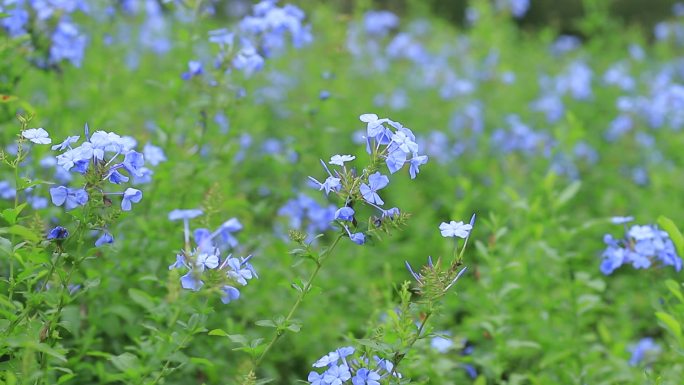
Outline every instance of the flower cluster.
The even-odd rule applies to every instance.
[[[461,265],[461,255],[454,259],[447,269],[443,269],[440,257],[435,264],[430,256],[428,259],[428,264],[421,269],[419,273],[416,273],[407,260],[404,265],[416,281],[421,294],[426,296],[429,299],[435,299],[445,294],[457,281],[466,270],[466,266],[458,272],[458,269]],[[471,218],[470,223],[466,224],[461,221],[457,222],[452,220],[448,223],[442,222],[439,227],[442,236],[456,238],[466,239],[461,252],[462,253],[465,248],[475,221],[476,216],[474,214]]]
[[[111,132],[97,131],[90,135],[87,123],[85,129],[85,140],[79,146],[72,146],[79,141],[80,136],[69,136],[59,144],[52,146],[52,150],[63,151],[56,158],[57,165],[64,170],[84,175],[86,181],[85,186],[78,188],[72,188],[61,186],[50,188],[50,195],[53,203],[57,206],[63,206],[68,210],[85,205],[89,199],[89,193],[96,192],[109,202],[109,196],[121,196],[121,210],[129,212],[132,208],[132,204],[140,202],[142,198],[142,191],[134,188],[127,188],[122,192],[106,192],[102,190],[102,182],[107,181],[116,186],[128,182],[131,177],[143,180],[149,179],[152,173],[151,169],[145,168],[144,154],[134,150],[137,143],[132,137],[120,136]],[[161,150],[155,147],[155,152]]]
[[[229,254],[224,257],[220,255],[238,246],[238,240],[232,235],[242,229],[242,224],[235,218],[226,221],[213,232],[205,228],[199,228],[194,231],[193,235],[196,247],[191,249],[189,220],[203,214],[202,210],[196,209],[189,210],[174,210],[169,213],[169,221],[183,220],[184,226],[185,249],[176,255],[176,261],[169,266],[169,270],[176,269],[187,269],[187,273],[180,278],[181,286],[186,290],[199,291],[205,284],[205,280],[210,283],[209,287],[218,287],[221,294],[221,301],[226,304],[239,298],[240,292],[235,286],[247,286],[247,281],[258,277],[253,267],[249,262],[252,256],[236,258]]]
[[[356,350],[352,347],[342,347],[324,356],[314,363],[312,367],[319,368],[327,368],[324,372],[311,371],[308,376],[309,383],[313,385],[340,385],[344,384],[361,385],[379,385],[381,380],[391,376],[402,378],[401,374],[394,371],[394,365],[388,360],[382,359],[376,356],[371,360],[364,356],[357,359],[351,357]]]
[[[40,32],[50,36],[51,43],[48,53],[48,60],[40,59],[34,62],[43,68],[47,64],[57,64],[64,60],[69,62],[76,67],[80,67],[82,62],[87,41],[87,37],[80,32],[78,26],[72,22],[71,15],[78,11],[86,13],[89,11],[88,3],[83,0],[5,0],[0,2],[0,6],[8,16],[0,19],[0,27],[4,28],[11,37],[15,37],[30,33]],[[31,39],[35,42],[39,39]]]
[[[49,157],[42,160],[41,165],[48,167],[56,167],[57,171],[55,176],[61,183],[73,185],[73,174],[82,175],[84,182],[76,187],[61,185],[49,188],[49,192],[52,203],[57,206],[62,206],[68,211],[84,206],[90,202],[95,202],[94,207],[106,208],[112,205],[112,197],[121,197],[120,208],[123,212],[132,210],[133,204],[138,203],[142,200],[143,194],[141,190],[129,186],[121,191],[108,191],[107,185],[120,186],[130,181],[135,184],[149,183],[153,172],[144,165],[147,157],[151,166],[167,160],[161,149],[148,143],[142,153],[135,150],[137,143],[134,138],[103,131],[95,131],[91,136],[87,123],[85,129],[85,140],[78,144],[80,136],[69,136],[62,142],[52,146],[52,150],[62,152],[55,157]],[[96,246],[113,243],[114,239],[107,229],[107,220],[100,220],[94,229],[102,231],[95,243]],[[46,144],[52,142],[46,131],[31,131],[40,129],[25,130],[22,135],[33,142]]]
[[[281,8],[277,6],[277,0],[264,0],[254,5],[252,15],[245,16],[239,23],[236,32],[225,28],[209,31],[209,42],[218,46],[219,51],[214,60],[214,68],[226,71],[233,69],[240,71],[249,76],[262,69],[266,58],[270,57],[285,49],[288,33],[294,47],[299,48],[309,44],[312,40],[310,25],[304,25],[305,13],[295,5],[287,4]],[[182,74],[182,78],[186,80],[203,74],[204,70],[202,62],[198,60],[188,62],[188,71]],[[236,38],[239,42],[239,49],[234,49]]]
[[[372,155],[380,157],[384,159],[390,173],[393,174],[398,171],[408,162],[411,179],[414,179],[419,172],[419,166],[427,163],[428,159],[427,155],[419,155],[415,136],[411,130],[400,123],[386,118],[381,119],[375,114],[362,114],[359,119],[367,124],[366,134],[367,152]]]
[[[371,156],[371,166],[363,170],[362,175],[357,175],[356,169],[347,167],[346,163],[353,161],[357,158],[352,155],[333,155],[327,164],[322,160],[320,161],[328,176],[323,182],[312,177],[308,177],[314,186],[327,195],[332,192],[340,197],[345,204],[336,210],[333,218],[344,230],[353,242],[361,245],[366,242],[366,234],[362,231],[352,231],[352,227],[357,229],[359,223],[356,217],[358,207],[354,208],[356,201],[377,210],[379,215],[370,217],[368,229],[381,227],[384,223],[397,219],[401,214],[398,208],[383,209],[385,202],[378,193],[389,184],[389,177],[375,170],[375,164],[381,161],[386,164],[391,174],[397,173],[407,162],[409,166],[409,173],[412,179],[418,174],[420,165],[427,163],[428,158],[424,155],[418,155],[418,145],[412,132],[399,123],[386,118],[380,119],[374,114],[364,114],[359,118],[367,124],[367,135],[366,139],[367,151]],[[408,154],[413,157],[408,160]],[[385,124],[393,128],[388,128]]]
[[[645,269],[651,267],[654,263],[659,261],[664,266],[673,266],[677,272],[682,269],[682,260],[677,254],[674,245],[667,232],[660,230],[656,225],[633,225],[627,229],[626,223],[633,221],[632,217],[615,217],[612,222],[616,224],[625,224],[626,235],[621,239],[616,239],[610,234],[604,235],[604,241],[607,246],[602,255],[600,269],[603,274],[609,275],[624,264],[630,264],[636,269]]]

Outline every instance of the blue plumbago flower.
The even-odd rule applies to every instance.
[[[393,371],[393,365],[390,361],[381,359],[376,356],[370,361],[365,355],[357,358],[351,358],[355,351],[354,347],[343,347],[327,354],[314,363],[312,367],[319,368],[325,368],[324,372],[311,371],[307,378],[309,384],[316,385],[344,384],[361,385],[379,385],[383,379],[392,376],[398,378],[402,378],[401,374]]]
[[[660,230],[656,225],[634,225],[629,228],[625,227],[626,233],[623,239],[615,239],[610,233],[604,236],[605,249],[602,254],[602,261],[600,265],[601,272],[605,275],[609,275],[624,264],[630,264],[637,269],[645,269],[651,267],[655,262],[659,262],[663,266],[673,266],[678,273],[682,267],[682,260],[676,251],[674,245],[667,232]],[[632,217],[620,218],[620,221],[612,221],[617,224],[624,224],[628,222],[626,219],[632,220]]]
[[[335,155],[333,156],[332,156],[329,162],[330,164],[335,165],[344,166],[344,163],[347,162],[354,160],[356,157],[351,155]]]
[[[48,133],[42,128],[33,128],[31,129],[27,129],[22,132],[22,136],[27,139],[34,143],[39,144],[50,144],[51,140]]]
[[[354,216],[355,212],[351,207],[342,207],[335,212],[335,214],[334,218],[337,220],[348,221],[352,221]]]
[[[202,214],[202,210],[194,209],[192,210],[173,210],[169,215],[169,220],[184,220],[184,232],[185,248],[181,253],[177,254],[175,262],[169,265],[169,270],[178,269],[187,269],[186,274],[181,277],[181,286],[186,289],[196,291],[200,290],[205,284],[201,276],[208,271],[217,271],[223,274],[224,279],[220,286],[221,300],[225,305],[239,298],[240,294],[238,289],[233,284],[246,285],[248,280],[258,277],[254,268],[249,262],[252,257],[236,258],[229,254],[225,258],[221,258],[222,246],[232,248],[238,245],[232,234],[242,229],[242,224],[235,218],[228,220],[212,232],[207,229],[202,228],[194,230],[194,237],[197,247],[191,250],[190,239],[189,220]]]
[[[201,62],[192,60],[188,62],[188,71],[183,73],[182,72],[181,78],[184,80],[189,80],[196,76],[203,74],[203,66]]]
[[[203,215],[203,211],[199,209],[184,209],[186,210],[179,209],[175,209],[169,213],[168,218],[169,220],[174,221],[182,219],[187,220]]]
[[[523,17],[527,12],[530,6],[530,0],[497,0],[497,7],[500,9],[508,9],[515,18],[519,19]]]
[[[661,351],[661,347],[651,338],[643,338],[636,344],[629,348],[629,350],[632,354],[629,360],[629,365],[636,366],[642,363],[649,365],[654,362]]]
[[[278,210],[278,215],[288,217],[289,219],[289,227],[299,230],[303,230],[310,234],[314,234],[326,231],[332,227],[331,223],[334,219],[337,208],[333,205],[322,206],[315,200],[303,194],[299,194],[296,198],[290,200]]]
[[[66,238],[70,235],[67,229],[61,226],[56,226],[55,228],[51,229],[47,235],[46,239],[49,240],[61,240]]]
[[[74,189],[63,186],[59,186],[49,189],[53,205],[60,206],[64,205],[67,210],[71,210],[79,206],[85,205],[88,201],[88,193],[83,189]]]
[[[329,176],[326,178],[325,182],[322,183],[309,175],[309,179],[316,184],[319,190],[325,190],[327,196],[331,191],[338,191],[341,187],[341,178],[339,178],[339,174],[336,172],[337,177],[334,177],[324,162],[320,160],[321,163],[325,169]]]
[[[51,149],[54,150],[62,151],[68,148],[71,149],[71,144],[75,143],[76,142],[80,139],[80,136],[68,136],[62,143],[55,145],[52,146]]]
[[[616,216],[611,218],[611,223],[616,224],[624,224],[630,222],[634,220],[634,217],[630,216]]]
[[[14,199],[16,195],[16,191],[8,181],[0,181],[0,198],[9,200],[10,199]]]
[[[324,101],[330,98],[331,95],[330,92],[326,90],[321,90],[319,94],[319,99],[323,101]]]
[[[106,244],[111,244],[115,241],[114,240],[113,236],[108,232],[107,231],[103,231],[102,235],[96,240],[95,245],[96,247],[100,247]]]
[[[130,211],[132,207],[132,203],[137,203],[141,201],[142,197],[142,192],[139,190],[131,188],[128,188],[124,191],[121,206],[122,211]]]
[[[240,294],[239,290],[232,286],[230,286],[226,285],[221,288],[222,293],[221,300],[224,304],[227,304],[239,298]]]
[[[151,164],[152,166],[156,166],[161,163],[167,161],[166,157],[163,150],[159,147],[148,143],[143,147],[143,154],[145,162]]]
[[[472,224],[465,224],[461,221],[457,222],[453,221],[448,222],[450,223],[442,222],[439,227],[439,228],[443,237],[452,237],[467,238],[472,227]]]
[[[65,18],[58,23],[52,37],[52,44],[50,48],[50,61],[57,64],[63,60],[68,60],[74,67],[80,67],[84,56],[85,48],[87,44],[87,38],[79,32],[78,27]]]
[[[389,178],[379,172],[370,175],[368,180],[369,184],[362,183],[360,187],[360,191],[364,199],[369,202],[375,204],[383,206],[384,202],[376,192],[389,184]]]
[[[260,71],[263,67],[264,63],[264,59],[256,50],[249,41],[243,41],[243,45],[234,58],[232,62],[234,68],[244,72],[246,76],[250,76],[256,72]]]
[[[380,119],[376,114],[368,113],[361,115],[359,119],[363,122],[367,124],[366,137],[367,151],[370,154],[378,154],[384,158],[391,175],[400,170],[411,156],[410,166],[410,175],[413,180],[419,171],[419,166],[428,162],[428,156],[418,154],[419,149],[414,133],[408,128],[404,127],[401,123],[385,118]],[[386,146],[383,150],[380,146]]]

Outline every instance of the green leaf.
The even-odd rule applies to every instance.
[[[17,235],[28,241],[35,243],[40,242],[41,237],[29,229],[23,226],[16,224],[8,228],[0,228],[0,233],[4,233]]]
[[[226,335],[233,343],[242,344],[240,345],[247,346],[248,344],[248,340],[246,336],[238,334],[234,334],[236,335]]]
[[[292,323],[285,328],[295,333],[298,333],[301,329],[301,324],[297,323]]]
[[[670,279],[669,279],[665,281],[665,284],[672,294],[679,299],[680,302],[684,303],[684,296],[681,291],[680,285],[675,281]]]
[[[27,203],[23,203],[16,207],[17,208],[12,208],[6,209],[2,211],[2,216],[10,225],[14,225],[16,222],[17,217],[18,217],[22,210],[26,207]]]
[[[265,327],[277,328],[279,326],[272,320],[259,320],[254,323],[258,326]]]
[[[665,324],[665,326],[678,338],[676,339],[681,339],[682,335],[681,325],[679,323],[674,317],[667,313],[663,312],[656,312],[655,314],[658,319]]]
[[[67,382],[72,379],[76,377],[76,374],[72,373],[68,373],[70,374],[65,374],[59,377],[57,382],[58,384],[62,384]]]
[[[210,331],[209,330],[208,335],[212,336],[216,336],[229,337],[229,334],[225,331],[221,329],[214,329]]]
[[[128,352],[115,356],[111,357],[110,360],[114,366],[122,372],[126,372],[131,371],[137,367],[139,363],[138,357]]]
[[[664,216],[660,216],[657,221],[660,226],[667,232],[675,245],[679,255],[684,255],[684,237],[678,228],[672,220]]]
[[[137,289],[132,288],[128,290],[128,292],[130,297],[133,301],[147,310],[152,313],[156,307],[154,301],[151,296],[146,293],[142,291]]]
[[[581,185],[581,181],[574,181],[569,185],[559,194],[554,203],[555,208],[561,207],[569,201],[579,192]]]
[[[12,255],[12,246],[11,242],[7,239],[2,237],[0,237],[0,253],[5,254],[8,256]]]

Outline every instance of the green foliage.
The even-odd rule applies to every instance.
[[[684,280],[671,267],[637,270],[627,267],[608,277],[599,272],[603,234],[622,231],[606,221],[613,215],[634,215],[639,224],[658,222],[683,256],[684,186],[684,137],[668,127],[648,131],[665,163],[649,163],[634,134],[610,144],[602,135],[615,116],[616,89],[597,86],[589,103],[565,98],[566,114],[553,124],[528,107],[539,93],[538,74],[552,74],[580,56],[590,62],[597,78],[626,55],[629,44],[650,39],[609,19],[604,1],[585,1],[589,16],[576,26],[594,37],[581,50],[562,57],[547,54],[558,31],[549,27],[533,33],[518,29],[508,16],[495,13],[488,2],[475,2],[481,18],[472,28],[456,30],[433,16],[422,44],[432,49],[467,38],[455,69],[477,69],[496,50],[498,72],[513,71],[518,79],[509,88],[493,78],[483,81],[473,95],[444,100],[437,90],[412,83],[416,75],[405,59],[393,63],[385,72],[369,73],[366,58],[356,59],[344,49],[348,24],[371,7],[364,1],[348,14],[337,14],[330,4],[299,2],[308,12],[315,40],[311,46],[268,59],[263,71],[246,78],[236,70],[212,84],[179,78],[209,30],[233,23],[218,17],[171,24],[172,51],[162,57],[148,51],[134,52],[124,44],[104,45],[102,37],[113,32],[109,23],[83,19],[91,37],[83,68],[38,69],[30,63],[24,39],[0,39],[0,179],[17,188],[16,198],[0,200],[0,383],[15,384],[289,384],[304,380],[316,359],[342,345],[354,345],[361,353],[389,358],[405,377],[395,383],[434,384],[678,384],[684,376]],[[383,194],[387,208],[397,205],[402,211],[393,221],[374,217],[354,225],[370,236],[367,245],[354,245],[343,230],[312,234],[292,227],[278,209],[302,192],[325,204],[323,193],[308,188],[306,176],[323,176],[319,161],[337,153],[367,157],[364,145],[353,142],[353,134],[366,128],[357,116],[371,112],[401,121],[424,140],[434,130],[453,136],[454,143],[472,143],[467,153],[442,160],[433,155],[414,181],[402,170]],[[56,207],[35,209],[26,201],[29,193],[48,198],[55,175],[38,164],[43,157],[56,154],[46,146],[31,145],[20,133],[28,128],[45,127],[56,144],[69,135],[81,135],[85,121],[94,129],[112,131],[160,146],[169,160],[158,166],[142,200],[131,213],[120,211],[105,194],[102,169],[85,174],[92,203],[68,212]],[[260,275],[241,290],[240,298],[226,305],[220,302],[221,277],[206,279],[207,290],[194,292],[181,288],[179,271],[167,269],[177,254],[187,252],[180,223],[168,221],[170,210],[202,207],[206,214],[191,225],[212,229],[234,216],[245,225],[239,240]],[[512,112],[553,138],[557,145],[542,155],[506,154],[486,141]],[[632,63],[634,74],[646,74],[678,58],[680,48],[664,40],[646,46],[646,60]],[[550,161],[571,152],[581,142],[600,150],[598,164],[578,160],[576,178],[552,169]],[[359,186],[375,171],[388,172],[377,153],[365,170],[349,170],[341,179],[350,194],[332,203],[339,207],[349,199],[360,199]],[[473,99],[483,102],[483,137],[475,137],[469,128],[455,133],[448,126]],[[474,211],[478,218],[467,246],[446,240],[438,234],[440,221],[467,220]],[[631,344],[650,336],[663,348],[653,364],[629,366]],[[409,103],[402,109],[374,105],[374,99],[405,89]],[[114,244],[95,249],[91,231],[106,228],[117,234]],[[628,170],[642,165],[650,177],[646,185],[633,184]],[[55,225],[67,226],[72,235],[64,241],[45,239]],[[422,266],[434,255],[435,266],[415,269],[424,279],[416,283],[403,265]],[[265,152],[267,140],[276,138],[285,151]],[[227,130],[213,120],[216,113],[224,113],[231,123]],[[432,343],[436,336],[451,342],[444,352],[437,350]],[[138,55],[138,68],[126,66],[132,54]],[[243,149],[243,135],[250,134],[253,145]],[[447,291],[462,266],[469,269]],[[465,365],[477,369],[477,377],[469,378]],[[412,2],[413,12],[425,12],[420,2]],[[144,20],[132,18],[131,28],[137,30]],[[324,89],[332,94],[326,101],[318,97]],[[162,2],[171,14],[173,2]],[[235,96],[241,86],[247,97]],[[414,15],[402,19],[403,29]]]

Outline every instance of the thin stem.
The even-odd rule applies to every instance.
[[[316,262],[316,267],[311,274],[307,282],[302,289],[296,301],[284,320],[283,325],[288,325],[294,315],[313,285],[313,282],[321,269],[324,261],[332,252],[335,249],[343,234],[339,234],[335,239],[329,248],[323,251]],[[255,371],[263,361],[265,357],[275,344],[285,332],[277,327],[276,332],[264,350],[254,363],[253,370]]]
[[[393,374],[397,374],[397,369],[400,363],[405,357],[413,346],[420,338],[424,330],[426,325],[432,314],[431,310],[430,312],[427,312],[420,325],[417,332],[413,337],[408,344],[405,349],[405,353],[399,356],[397,360],[392,364],[394,364],[393,369]]]

